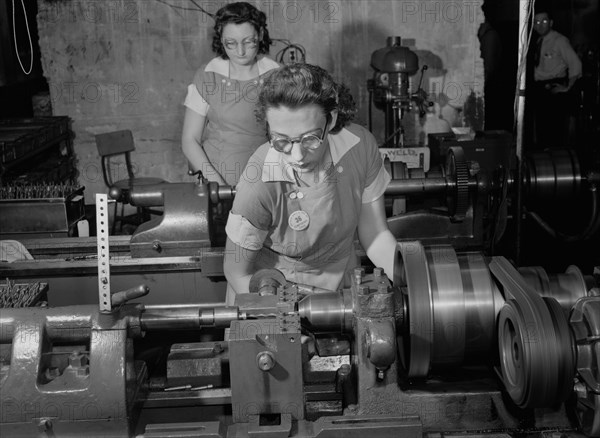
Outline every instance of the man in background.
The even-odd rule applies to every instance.
[[[534,48],[534,99],[536,146],[541,149],[550,148],[560,148],[569,146],[569,123],[576,110],[577,102],[576,81],[582,76],[582,64],[566,37],[552,29],[553,23],[550,15],[546,10],[535,13],[534,20],[534,29],[539,36]]]

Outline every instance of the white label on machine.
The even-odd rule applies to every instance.
[[[405,163],[408,169],[418,168],[422,168],[425,173],[429,172],[430,162],[430,151],[428,147],[404,147],[402,148],[378,148],[383,159],[387,158],[392,162],[401,162]]]
[[[110,273],[110,265],[109,236],[108,203],[106,194],[96,194],[96,220],[97,242],[98,276],[99,302],[99,308],[101,312],[106,313],[111,311]]]

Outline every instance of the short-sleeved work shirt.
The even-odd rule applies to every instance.
[[[291,167],[285,164],[281,154],[267,144],[262,145],[250,159],[237,187],[237,191],[226,229],[229,239],[241,247],[260,251],[255,268],[275,268],[281,270],[289,281],[335,290],[349,284],[350,272],[356,265],[354,242],[362,204],[372,202],[382,196],[390,180],[390,176],[386,172],[374,137],[367,129],[355,124],[350,124],[337,133],[328,135],[328,144],[333,162],[324,180],[309,187],[298,186]],[[294,226],[293,220],[298,219],[299,212],[304,212],[308,217],[308,225]]]
[[[572,78],[579,78],[582,74],[582,64],[574,50],[565,36],[551,29],[550,32],[543,37],[540,55],[539,65],[534,68],[534,77],[535,81],[544,81],[554,79],[567,77]]]
[[[229,60],[218,57],[211,60],[208,64],[197,71],[193,83],[189,85],[184,105],[207,119],[203,134],[202,145],[211,163],[229,185],[236,185],[249,158],[267,138],[265,124],[257,121],[254,110],[258,99],[258,88],[268,73],[280,65],[264,55],[257,60],[259,75],[256,79],[244,81],[230,79],[229,69],[230,65]]]

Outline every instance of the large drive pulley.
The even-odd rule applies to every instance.
[[[585,388],[600,388],[600,376],[592,379],[598,359],[589,359],[595,354],[600,358],[600,343],[593,334],[574,335],[567,316],[572,307],[588,297],[589,282],[576,267],[570,266],[564,274],[548,275],[541,267],[522,268],[520,273],[503,257],[494,258],[489,265],[480,253],[456,254],[450,245],[424,246],[418,242],[403,242],[398,244],[398,257],[394,283],[401,286],[405,313],[402,325],[398,329],[400,362],[407,378],[425,378],[432,368],[463,364],[479,357],[489,357],[497,336],[502,377],[509,396],[520,408],[537,408],[550,407],[567,400],[573,392],[573,382],[577,372],[581,374],[581,363],[588,363],[585,382]],[[600,418],[599,407],[589,407],[597,394],[589,390],[579,397],[587,408],[585,415]],[[591,324],[593,333],[600,330],[600,317],[596,317],[597,321],[579,324],[579,332],[584,332]],[[588,348],[581,347],[587,342]]]
[[[569,199],[578,196],[583,180],[579,163],[576,153],[571,150],[549,150],[544,152],[532,153],[527,157],[525,170],[523,180],[523,184],[526,197],[532,202],[546,202],[550,200],[563,199]]]
[[[566,400],[571,392],[575,372],[573,343],[565,313],[557,300],[551,297],[542,297],[531,288],[508,261],[502,258],[495,258],[489,268],[504,286],[506,303],[499,315],[498,334],[501,370],[505,386],[513,401],[521,408],[549,407]]]
[[[572,381],[574,373],[572,345],[568,326],[562,310],[554,298],[541,298],[533,308],[512,299],[507,301],[499,316],[498,333],[502,376],[506,390],[514,402],[521,408],[548,407],[566,400],[572,388]]]
[[[458,365],[477,354],[483,357],[487,356],[493,344],[494,322],[503,300],[493,283],[483,257],[480,253],[471,253],[458,256],[450,245],[442,245],[425,247],[419,242],[405,242],[398,245],[399,257],[403,262],[396,264],[399,272],[396,276],[395,284],[404,284],[407,304],[407,314],[404,327],[399,329],[401,362],[408,378],[422,378],[427,376],[431,367],[446,365]]]

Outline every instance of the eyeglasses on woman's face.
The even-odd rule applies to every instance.
[[[327,129],[329,124],[329,118],[328,116],[321,136],[311,133],[306,134],[295,138],[291,138],[276,134],[270,133],[270,138],[269,142],[274,149],[281,153],[289,154],[292,150],[294,143],[299,143],[302,148],[306,150],[315,150],[319,148],[323,142],[327,133]]]
[[[240,44],[246,49],[253,49],[257,47],[258,43],[258,36],[253,36],[255,37],[250,37],[246,38],[239,42],[233,39],[227,38],[223,38],[222,43],[225,48],[232,51],[237,50]]]

